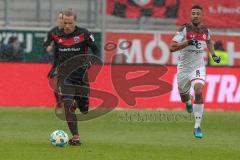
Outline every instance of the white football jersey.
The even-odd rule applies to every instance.
[[[195,45],[188,46],[182,49],[178,52],[178,72],[190,72],[197,69],[197,68],[204,67],[205,67],[204,56],[204,50],[207,46],[206,42],[209,40],[210,40],[210,30],[207,28],[203,26],[201,26],[198,28],[194,26],[190,23],[184,25],[175,35],[172,40],[175,42],[180,43],[191,39],[195,36],[198,40],[198,44],[199,42],[197,49]]]

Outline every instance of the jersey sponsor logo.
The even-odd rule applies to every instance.
[[[204,53],[204,50],[192,50],[188,49],[190,50],[184,50],[187,52],[196,53],[194,54]]]
[[[78,48],[59,48],[59,51],[64,52],[78,52],[82,49]]]

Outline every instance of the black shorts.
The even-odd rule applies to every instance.
[[[67,78],[60,75],[58,75],[58,90],[62,98],[62,100],[67,99],[73,99],[76,97],[87,97],[89,96],[90,88],[89,89],[88,75],[86,74],[80,74],[77,76],[71,76],[71,75],[68,77]]]

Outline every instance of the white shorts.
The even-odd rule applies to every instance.
[[[196,68],[198,69],[191,71],[193,72],[181,72],[177,73],[177,77],[178,89],[180,94],[185,94],[189,92],[192,85],[193,88],[196,83],[200,83],[204,85],[205,83],[206,72],[205,67],[200,67],[202,68]]]

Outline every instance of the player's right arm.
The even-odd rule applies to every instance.
[[[43,46],[45,52],[50,53],[53,51],[53,39],[51,34],[52,32],[52,30],[48,32],[47,35],[47,36],[44,41]]]
[[[197,39],[195,37],[189,40],[185,40],[187,39],[186,36],[186,26],[184,26],[180,28],[175,35],[172,40],[172,43],[170,45],[170,51],[173,52],[180,50],[188,46],[193,45],[197,45],[198,43]]]
[[[170,51],[173,52],[180,50],[188,46],[188,45],[187,41],[183,41],[187,38],[185,38],[186,36],[186,27],[184,26],[182,26],[176,33],[173,38],[172,41],[172,43],[170,45]]]
[[[180,50],[188,46],[187,40],[186,42],[182,42],[180,43],[176,42],[172,42],[170,45],[170,51],[173,52]]]

